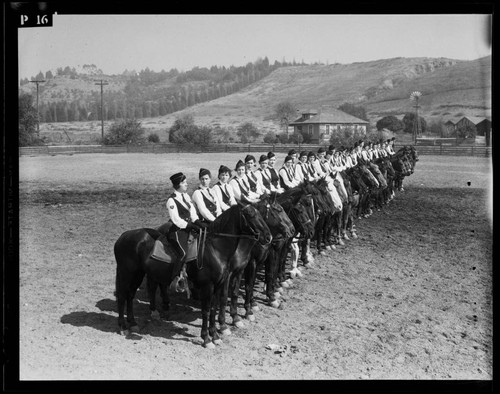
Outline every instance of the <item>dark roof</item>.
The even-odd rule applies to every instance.
[[[485,120],[489,120],[490,119],[479,117],[466,116],[462,118],[459,120],[467,119],[473,123],[475,125],[476,125],[480,123]]]
[[[337,123],[342,124],[368,124],[369,122],[355,117],[337,109],[328,109],[327,111],[323,111],[313,116],[308,119],[301,117],[290,123],[289,125],[314,124],[333,124]],[[302,112],[305,113],[311,113],[309,112]]]

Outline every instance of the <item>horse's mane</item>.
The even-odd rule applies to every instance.
[[[277,202],[281,204],[287,201],[292,201],[292,203],[294,203],[301,197],[305,194],[306,194],[305,188],[301,185],[300,185],[289,189],[285,191],[277,197]]]
[[[211,223],[210,223],[208,228],[209,232],[217,233],[218,232],[224,232],[227,227],[227,224],[232,220],[239,217],[242,207],[238,204],[232,206],[220,215]]]

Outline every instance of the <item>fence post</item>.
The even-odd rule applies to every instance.
[[[442,155],[442,144],[440,144],[440,155]]]
[[[472,145],[471,148],[472,148],[471,151],[471,155],[474,156],[474,145]]]

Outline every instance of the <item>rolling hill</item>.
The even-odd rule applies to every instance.
[[[267,131],[281,132],[274,114],[276,104],[283,101],[289,101],[300,109],[310,108],[326,110],[330,107],[336,108],[346,102],[365,107],[372,126],[382,117],[389,114],[398,115],[413,111],[414,103],[409,100],[410,93],[416,90],[422,92],[420,114],[429,122],[436,120],[456,120],[465,115],[491,118],[491,73],[492,60],[490,56],[470,61],[441,58],[397,58],[347,64],[292,66],[278,68],[265,77],[234,93],[209,101],[204,102],[167,115],[140,120],[146,128],[158,132],[166,131],[178,116],[193,114],[196,124],[225,127],[234,130],[242,123],[248,121],[258,126],[264,135]],[[78,81],[72,80],[71,86],[64,86],[64,79],[52,87],[46,86],[45,94],[55,94],[57,86],[78,95]],[[107,88],[120,90],[124,84],[122,76],[115,78],[109,77],[110,84]],[[41,124],[41,130],[55,130],[69,125]],[[85,128],[89,122],[75,122],[70,128]],[[91,122],[93,128],[100,126],[100,122]],[[25,88],[34,90],[34,85]],[[97,92],[97,86],[91,88]]]

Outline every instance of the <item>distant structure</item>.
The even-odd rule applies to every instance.
[[[366,134],[369,122],[355,117],[337,109],[331,108],[319,111],[310,109],[301,111],[301,117],[289,123],[289,127],[293,127],[295,133],[300,133],[303,135],[309,135],[311,143],[329,143],[331,136],[336,132],[340,132],[346,128]]]
[[[461,129],[470,129],[476,136],[485,136],[485,142],[486,146],[490,146],[491,142],[491,129],[492,125],[491,121],[487,118],[479,117],[465,116],[456,122],[456,130]]]
[[[413,132],[414,142],[416,143],[418,137],[420,137],[422,132],[421,127],[420,120],[418,112],[419,107],[419,100],[422,95],[422,93],[418,91],[413,91],[410,96],[410,100],[414,101],[415,103],[414,107],[415,109],[415,119],[413,125]]]

